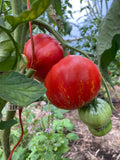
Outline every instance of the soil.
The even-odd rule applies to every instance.
[[[119,100],[113,93],[113,91],[111,91],[112,99],[114,101],[114,105],[117,110],[117,112],[113,111],[112,114],[111,121],[112,119],[112,130],[106,135],[102,137],[96,137],[91,134],[88,129],[86,125],[79,119],[77,110],[74,110],[64,114],[65,118],[68,118],[74,123],[75,127],[73,132],[77,134],[79,136],[79,140],[72,142],[70,142],[69,147],[70,145],[70,150],[66,153],[64,154],[64,158],[68,158],[71,160],[120,160],[120,103],[115,103],[119,101]],[[117,93],[120,93],[120,87],[116,87],[117,91]]]

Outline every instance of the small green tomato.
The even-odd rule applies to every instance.
[[[111,109],[108,103],[105,101],[99,98],[98,98],[94,100],[93,101],[82,108],[78,109],[78,113],[80,118],[86,125],[91,127],[94,128],[100,128],[104,126],[110,121],[111,113]]]

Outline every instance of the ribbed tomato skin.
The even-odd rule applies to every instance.
[[[34,36],[33,35],[34,49],[34,60],[32,65],[31,61],[32,63],[32,54],[31,39],[27,41],[24,47],[24,54],[27,58],[28,62],[27,68],[31,68],[35,70],[36,71],[34,75],[35,78],[42,82],[43,82],[47,74],[54,64],[56,64],[59,60],[63,58],[63,50],[61,46],[57,40],[50,36],[46,34],[38,34]]]
[[[84,57],[83,57],[76,55],[69,55],[64,58],[54,65],[47,75],[45,79],[45,80],[44,84],[47,89],[46,95],[52,104],[59,108],[71,110],[80,108],[82,107],[95,98],[98,93],[100,89],[101,83],[101,76],[99,71],[96,65],[90,60]]]

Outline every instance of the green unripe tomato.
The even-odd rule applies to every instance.
[[[81,120],[87,125],[93,128],[100,128],[108,123],[110,119],[111,115],[111,109],[108,103],[105,101],[99,98],[96,99],[82,108],[78,109],[78,113]]]
[[[101,128],[96,129],[89,126],[88,127],[89,131],[95,136],[96,136],[100,137],[105,135],[109,132],[111,131],[112,127],[112,121],[111,120],[106,124],[108,125],[106,125]]]

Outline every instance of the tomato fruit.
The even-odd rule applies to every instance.
[[[84,57],[76,55],[69,55],[64,58],[54,65],[47,75],[44,83],[47,89],[46,95],[52,104],[59,108],[71,110],[83,107],[85,105],[93,99],[98,93],[100,89],[101,83],[101,76],[99,71],[96,65],[90,60]]]
[[[92,102],[91,102],[82,108],[78,109],[78,113],[81,120],[87,125],[93,128],[100,128],[108,123],[111,117],[111,109],[108,103],[105,101],[99,98],[96,99]]]
[[[112,121],[110,120],[106,125],[101,128],[98,128],[96,129],[89,126],[88,127],[89,131],[95,136],[96,136],[100,137],[105,135],[109,132],[111,131],[112,127]]]
[[[42,82],[43,82],[47,74],[54,64],[56,64],[59,60],[63,58],[63,50],[61,46],[57,40],[46,34],[40,34],[33,36],[34,48],[34,59],[32,64],[32,54],[31,39],[26,42],[24,49],[24,53],[27,58],[28,62],[27,68],[31,68],[35,70],[36,71],[34,75],[35,78]]]

